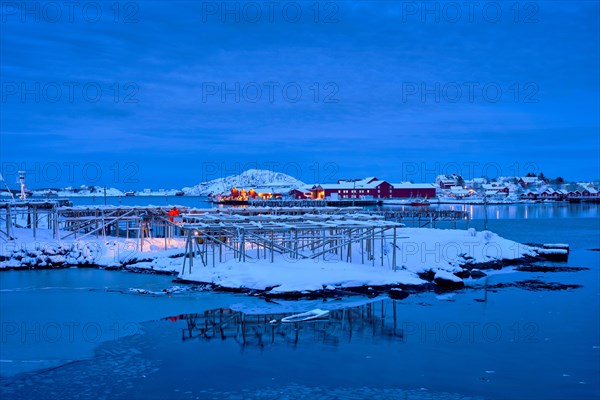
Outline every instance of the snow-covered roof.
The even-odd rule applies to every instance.
[[[452,194],[467,194],[470,192],[467,190],[460,186],[452,186],[450,189]]]
[[[521,177],[518,179],[524,181],[522,182],[531,183],[535,183],[539,182],[539,179],[536,177]]]
[[[483,184],[482,187],[483,189],[488,190],[492,190],[497,191],[505,188],[505,186],[501,186],[497,184]]]
[[[329,190],[343,190],[366,189],[372,189],[376,188],[380,185],[386,181],[379,181],[379,180],[368,183],[367,184],[365,179],[360,181],[339,181],[342,183],[330,184],[325,184],[315,185],[310,188],[321,186],[321,188]]]
[[[437,185],[425,183],[416,183],[404,182],[402,183],[394,183],[392,184],[393,188],[398,189],[435,189]]]
[[[582,188],[583,190],[587,190],[589,193],[593,194],[597,194],[598,192],[598,190],[592,187],[588,186],[583,186]]]
[[[342,184],[344,183],[354,185],[355,183],[357,187],[360,185],[366,185],[370,183],[368,182],[375,181],[380,181],[375,177],[365,177],[367,178],[352,180],[339,180],[338,183]]]

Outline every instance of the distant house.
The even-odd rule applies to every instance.
[[[598,190],[592,187],[584,187],[581,192],[581,196],[584,197],[598,197]]]
[[[474,189],[480,189],[489,182],[487,180],[486,178],[474,178],[469,180],[465,180],[465,184],[470,187]]]
[[[468,197],[471,193],[470,191],[461,186],[452,186],[451,188],[450,186],[450,191],[449,196],[453,197],[460,198]]]
[[[545,190],[540,193],[540,197],[544,198],[545,199],[551,199],[558,200],[562,198],[562,194],[558,191],[553,188],[546,188]]]
[[[454,186],[458,186],[458,176],[456,175],[439,175],[436,179],[436,184],[442,189],[450,189]]]
[[[303,200],[311,198],[311,194],[310,190],[306,191],[298,189],[293,189],[288,193],[288,197],[290,197],[294,199],[299,199]]]
[[[567,192],[566,197],[571,198],[592,198],[599,197],[599,191],[593,185],[589,184],[587,185],[583,184],[579,184],[578,188],[573,188]]]
[[[530,200],[534,200],[538,199],[538,194],[537,192],[532,190],[527,190],[529,191],[525,191],[521,196],[521,198],[529,199]]]
[[[493,184],[483,184],[482,187],[486,196],[494,196],[503,195],[508,196],[510,192],[509,187],[501,185],[495,183]]]
[[[525,187],[530,186],[534,186],[538,185],[542,183],[543,182],[536,177],[519,177],[518,182],[521,186]]]

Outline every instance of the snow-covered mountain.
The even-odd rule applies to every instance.
[[[238,175],[234,175],[205,182],[199,184],[191,187],[185,187],[182,189],[186,195],[216,195],[222,193],[229,192],[233,187],[249,189],[253,188],[258,191],[260,188],[272,190],[283,193],[305,186],[305,183],[291,176],[281,173],[266,170],[250,169]]]
[[[56,197],[54,196],[63,197],[93,197],[104,196],[105,191],[104,187],[83,185],[78,188],[70,187],[58,189],[41,189],[31,190],[31,195],[39,197]],[[106,196],[121,196],[124,194],[121,190],[114,188],[106,188]]]

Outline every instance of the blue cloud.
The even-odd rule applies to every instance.
[[[599,7],[596,2],[539,2],[532,8],[514,9],[500,2],[502,16],[495,22],[479,8],[470,17],[464,7],[458,23],[446,3],[398,2],[321,2],[317,13],[312,2],[284,2],[271,18],[262,3],[227,2],[233,13],[223,12],[223,2],[150,2],[120,3],[119,15],[106,4],[99,22],[89,22],[91,15],[75,14],[72,23],[65,15],[56,23],[21,15],[22,10],[3,8],[0,41],[0,70],[2,86],[2,111],[0,115],[0,154],[3,164],[69,161],[107,164],[131,162],[139,166],[140,186],[181,186],[197,183],[202,163],[228,164],[255,162],[298,163],[307,172],[317,164],[336,163],[340,176],[376,175],[393,181],[405,178],[405,166],[412,162],[434,170],[436,165],[471,162],[498,163],[508,173],[511,165],[535,163],[549,176],[560,175],[573,179],[599,178]],[[248,3],[261,6],[262,18],[255,23]],[[302,19],[292,23],[295,7],[302,9]],[[314,174],[305,173],[302,179],[310,181]]]

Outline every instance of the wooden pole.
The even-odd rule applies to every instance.
[[[189,243],[190,261],[189,266],[189,272],[191,275],[192,270],[194,254],[194,247],[193,249],[194,244],[192,240],[192,234],[190,229],[188,232],[188,237],[189,237],[188,241]]]
[[[393,270],[396,271],[396,251],[397,229],[395,226],[393,229],[393,256],[392,258]]]
[[[275,262],[274,261],[274,232],[275,231],[271,230],[271,263]]]
[[[384,231],[382,227],[380,234],[381,232],[381,266],[385,265],[384,264]]]
[[[33,231],[33,238],[36,239],[37,218],[37,206],[34,205],[33,208],[33,221],[32,225]]]
[[[241,255],[241,261],[244,262],[246,261],[245,256],[246,256],[245,247],[245,231],[243,228],[241,231],[241,236],[240,251],[242,252]]]

